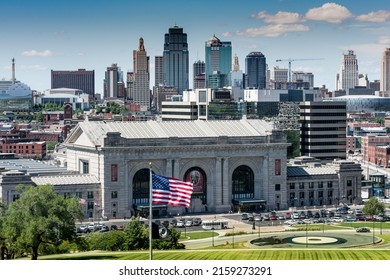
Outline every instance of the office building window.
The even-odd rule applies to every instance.
[[[117,191],[112,191],[111,194],[111,198],[113,199],[117,198]]]
[[[80,160],[80,170],[82,174],[88,174],[89,172],[89,162],[85,160]]]
[[[280,184],[275,184],[275,191],[280,191]]]

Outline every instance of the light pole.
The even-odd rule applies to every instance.
[[[308,229],[307,224],[305,221],[306,227],[306,249],[308,246]]]
[[[261,225],[261,219],[259,220],[258,231],[258,237],[262,236],[261,235],[261,229],[260,231]]]
[[[232,241],[232,246],[234,250],[234,228],[235,228],[233,225],[232,230],[233,228]]]
[[[211,228],[212,232],[212,245],[214,248],[214,227]]]
[[[374,245],[375,241],[375,221],[373,217],[373,238],[372,242]]]

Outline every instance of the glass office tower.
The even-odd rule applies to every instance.
[[[245,63],[246,82],[245,83],[246,87],[253,88],[261,89],[265,89],[266,87],[266,59],[264,55],[260,52],[251,52],[246,56]]]
[[[163,53],[164,85],[167,86],[175,86],[179,94],[182,94],[185,90],[189,89],[189,55],[187,39],[187,34],[183,32],[183,28],[176,26],[169,28],[169,32],[165,34],[164,49]]]
[[[228,75],[231,71],[232,67],[232,49],[231,42],[227,41],[224,42],[222,41],[214,35],[212,38],[205,43],[206,83],[207,87],[216,88],[227,86],[228,80]]]

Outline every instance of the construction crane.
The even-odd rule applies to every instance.
[[[316,58],[300,59],[294,59],[288,58],[290,59],[277,59],[276,62],[287,61],[288,61],[288,81],[290,84],[292,79],[291,74],[291,64],[293,61],[297,61],[312,60],[321,60],[324,58]]]

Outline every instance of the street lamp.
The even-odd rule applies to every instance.
[[[308,231],[307,222],[305,222],[306,226],[306,249],[308,246]]]
[[[259,219],[258,232],[258,237],[262,236],[261,235],[261,231],[260,229],[261,227],[261,219]]]
[[[233,228],[232,241],[232,246],[234,250],[234,228],[235,228],[233,225],[232,230]]]
[[[375,220],[373,217],[373,238],[372,242],[374,245],[375,241]]]
[[[214,227],[211,228],[212,232],[212,245],[214,248]]]

